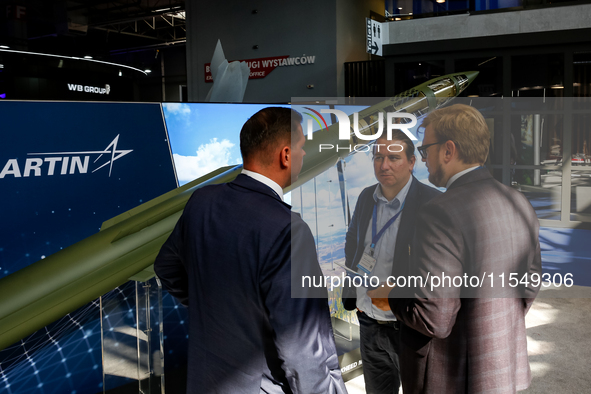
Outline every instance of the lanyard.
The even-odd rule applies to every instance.
[[[376,244],[383,234],[395,221],[402,212],[404,207],[405,201],[404,201],[399,212],[392,217],[376,235],[377,225],[377,203],[374,205],[372,217],[372,242],[371,247],[372,255]]]

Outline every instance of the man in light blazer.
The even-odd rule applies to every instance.
[[[429,179],[435,186],[445,186],[447,191],[424,205],[418,218],[416,244],[413,250],[413,261],[419,275],[431,280],[426,286],[413,288],[414,297],[410,299],[408,290],[401,287],[381,288],[371,293],[375,305],[385,310],[392,310],[395,316],[407,325],[402,333],[401,373],[404,393],[470,394],[481,393],[493,394],[510,393],[528,388],[531,380],[527,349],[525,317],[538,292],[540,282],[534,280],[541,272],[540,248],[538,235],[539,224],[532,206],[521,193],[496,181],[483,166],[488,154],[490,135],[483,116],[472,107],[459,104],[432,112],[424,121],[425,137],[419,151],[429,170]],[[434,277],[478,277],[482,282],[474,281],[447,283],[431,288]],[[523,281],[516,287],[509,286],[508,279],[511,274]]]
[[[408,275],[410,270],[409,249],[415,230],[416,216],[421,206],[441,192],[418,181],[412,174],[416,158],[414,154],[415,148],[409,137],[400,130],[393,130],[390,141],[384,135],[375,141],[372,158],[375,176],[379,183],[368,187],[360,193],[346,236],[345,250],[346,266],[363,274],[362,268],[357,268],[363,256],[371,249],[373,225],[373,211],[376,210],[376,231],[379,235],[384,228],[383,235],[376,241],[374,257],[378,263],[371,274],[386,280],[386,276]],[[356,310],[360,325],[360,345],[366,394],[397,394],[400,386],[399,358],[400,344],[400,323],[391,312],[383,312],[372,305],[364,287],[345,287],[343,293],[343,304],[346,310]],[[394,221],[388,226],[393,217]]]
[[[308,275],[322,275],[317,259],[312,234],[300,216],[290,211],[290,206],[283,202],[283,189],[296,179],[302,167],[304,138],[298,113],[287,108],[266,108],[253,115],[243,126],[240,136],[240,146],[244,164],[243,172],[232,183],[202,187],[194,192],[173,232],[162,248],[155,262],[155,270],[167,290],[189,308],[190,326],[187,392],[191,394],[316,393],[346,393],[338,362],[325,289],[323,298],[292,298],[292,271]]]

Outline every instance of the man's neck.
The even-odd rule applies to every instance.
[[[279,185],[282,189],[289,186],[281,176],[277,173],[264,166],[258,165],[248,164],[244,164],[243,167],[246,170],[254,172],[262,175],[268,178]]]
[[[474,163],[468,164],[461,162],[457,162],[455,166],[454,166],[451,174],[447,177],[443,183],[443,186],[448,187],[450,186],[450,180],[460,173],[471,168],[477,167],[480,166],[480,163]]]

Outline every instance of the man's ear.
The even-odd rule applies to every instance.
[[[280,163],[282,168],[289,168],[291,161],[291,150],[290,146],[285,146],[281,149],[280,154]]]
[[[443,145],[442,149],[444,150],[444,161],[447,163],[451,161],[453,157],[457,156],[457,147],[453,141],[449,140]]]

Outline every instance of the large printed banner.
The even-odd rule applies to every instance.
[[[0,106],[3,142],[0,146],[0,214],[3,219],[0,225],[0,278],[5,276],[97,232],[103,222],[176,187],[176,182],[160,106],[156,104],[25,102],[1,102]]]
[[[177,187],[177,183],[160,104],[57,102],[4,102],[0,103],[2,139],[0,150],[0,279],[98,232],[103,222]],[[0,392],[25,394],[30,393],[56,394],[61,393],[93,394],[102,391],[101,330],[98,302],[93,302],[19,342],[0,351]]]

